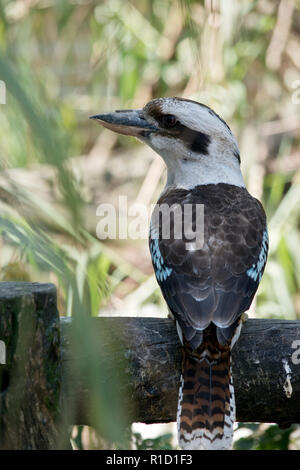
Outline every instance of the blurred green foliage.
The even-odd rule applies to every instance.
[[[273,424],[263,428],[257,424],[240,425],[239,428],[250,431],[247,437],[242,437],[234,443],[234,450],[289,450],[289,446],[295,439],[293,439],[293,434],[298,430],[297,440],[299,437],[299,425],[293,425],[286,429],[282,429],[277,425]]]
[[[172,434],[163,434],[157,437],[158,438],[144,439],[143,436],[139,433],[133,433],[133,445],[136,450],[171,450],[172,448],[171,442],[172,438]]]
[[[93,352],[98,350],[86,320],[89,315],[97,315],[103,306],[138,312],[147,307],[161,311],[164,305],[153,276],[146,242],[100,242],[96,236],[96,207],[101,202],[112,202],[117,194],[126,194],[134,202],[142,194],[147,203],[153,202],[164,183],[164,176],[151,161],[139,143],[99,129],[88,117],[98,112],[123,107],[142,107],[151,97],[179,95],[198,100],[212,107],[230,124],[240,143],[243,172],[250,192],[262,200],[268,216],[271,255],[254,306],[255,316],[292,319],[300,317],[300,265],[299,256],[300,174],[299,170],[300,104],[293,103],[293,83],[299,78],[300,18],[300,1],[288,2],[265,0],[177,1],[169,0],[71,0],[38,0],[34,1],[4,0],[0,2],[0,78],[6,84],[6,105],[1,104],[0,123],[0,280],[34,280],[54,282],[58,286],[59,313],[75,317],[74,341],[76,346],[89,349],[89,364],[76,364],[79,369],[90,368],[89,378],[101,411],[95,419],[95,428],[111,442],[121,442],[127,420],[122,410],[122,399],[109,391],[118,388],[116,376],[104,387]],[[274,448],[288,446],[290,433],[271,426],[262,432],[253,427],[251,437],[236,443],[236,448]],[[148,442],[136,434],[136,448],[169,448],[168,438],[163,436]],[[106,409],[115,411],[112,426]],[[143,183],[153,188],[146,198]]]

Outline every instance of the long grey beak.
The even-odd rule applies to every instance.
[[[147,132],[153,132],[158,131],[158,128],[151,124],[144,118],[142,114],[142,110],[119,110],[110,113],[94,115],[89,118],[94,119],[98,121],[101,125],[117,133],[127,135],[139,137]]]

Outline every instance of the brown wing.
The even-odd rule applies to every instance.
[[[204,242],[202,248],[194,251],[187,250],[188,239],[184,236],[180,239],[174,238],[174,219],[171,220],[170,239],[163,239],[162,234],[162,223],[153,228],[150,237],[150,249],[156,276],[167,304],[182,328],[185,337],[194,348],[201,342],[201,332],[212,322],[217,326],[218,339],[224,343],[234,332],[237,320],[242,313],[249,308],[262,276],[267,256],[268,242],[265,213],[260,203],[249,194],[246,189],[225,184],[198,186],[191,191],[171,189],[161,197],[157,204],[180,204],[182,211],[187,203],[193,206],[192,229],[195,230],[195,213],[197,204],[204,204]]]

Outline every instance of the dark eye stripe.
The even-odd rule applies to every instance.
[[[211,140],[209,135],[206,134],[201,132],[192,130],[188,128],[185,128],[182,134],[182,139],[190,150],[196,153],[201,153],[199,154],[207,155],[208,153],[208,148]]]
[[[154,117],[159,124],[160,128],[159,134],[162,136],[179,138],[185,145],[189,149],[193,152],[202,154],[207,156],[208,152],[208,148],[211,141],[210,136],[202,132],[191,129],[179,122],[178,117],[168,114],[163,114],[160,107],[151,102],[152,106],[146,111]],[[168,120],[171,117],[175,119],[174,125],[166,125]]]
[[[211,140],[210,136],[206,134],[199,131],[193,130],[184,125],[177,121],[176,126],[167,130],[162,130],[158,133],[163,136],[175,137],[183,142],[187,148],[196,153],[199,153],[204,155],[208,155],[208,148]]]

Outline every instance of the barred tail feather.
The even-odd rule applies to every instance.
[[[230,349],[223,351],[218,359],[210,361],[207,357],[203,358],[196,358],[188,354],[185,354],[179,394],[177,420],[178,426],[179,444],[182,449],[189,450],[195,449],[204,450],[226,450],[231,448],[233,435],[233,425],[235,418],[235,402],[231,368]]]

